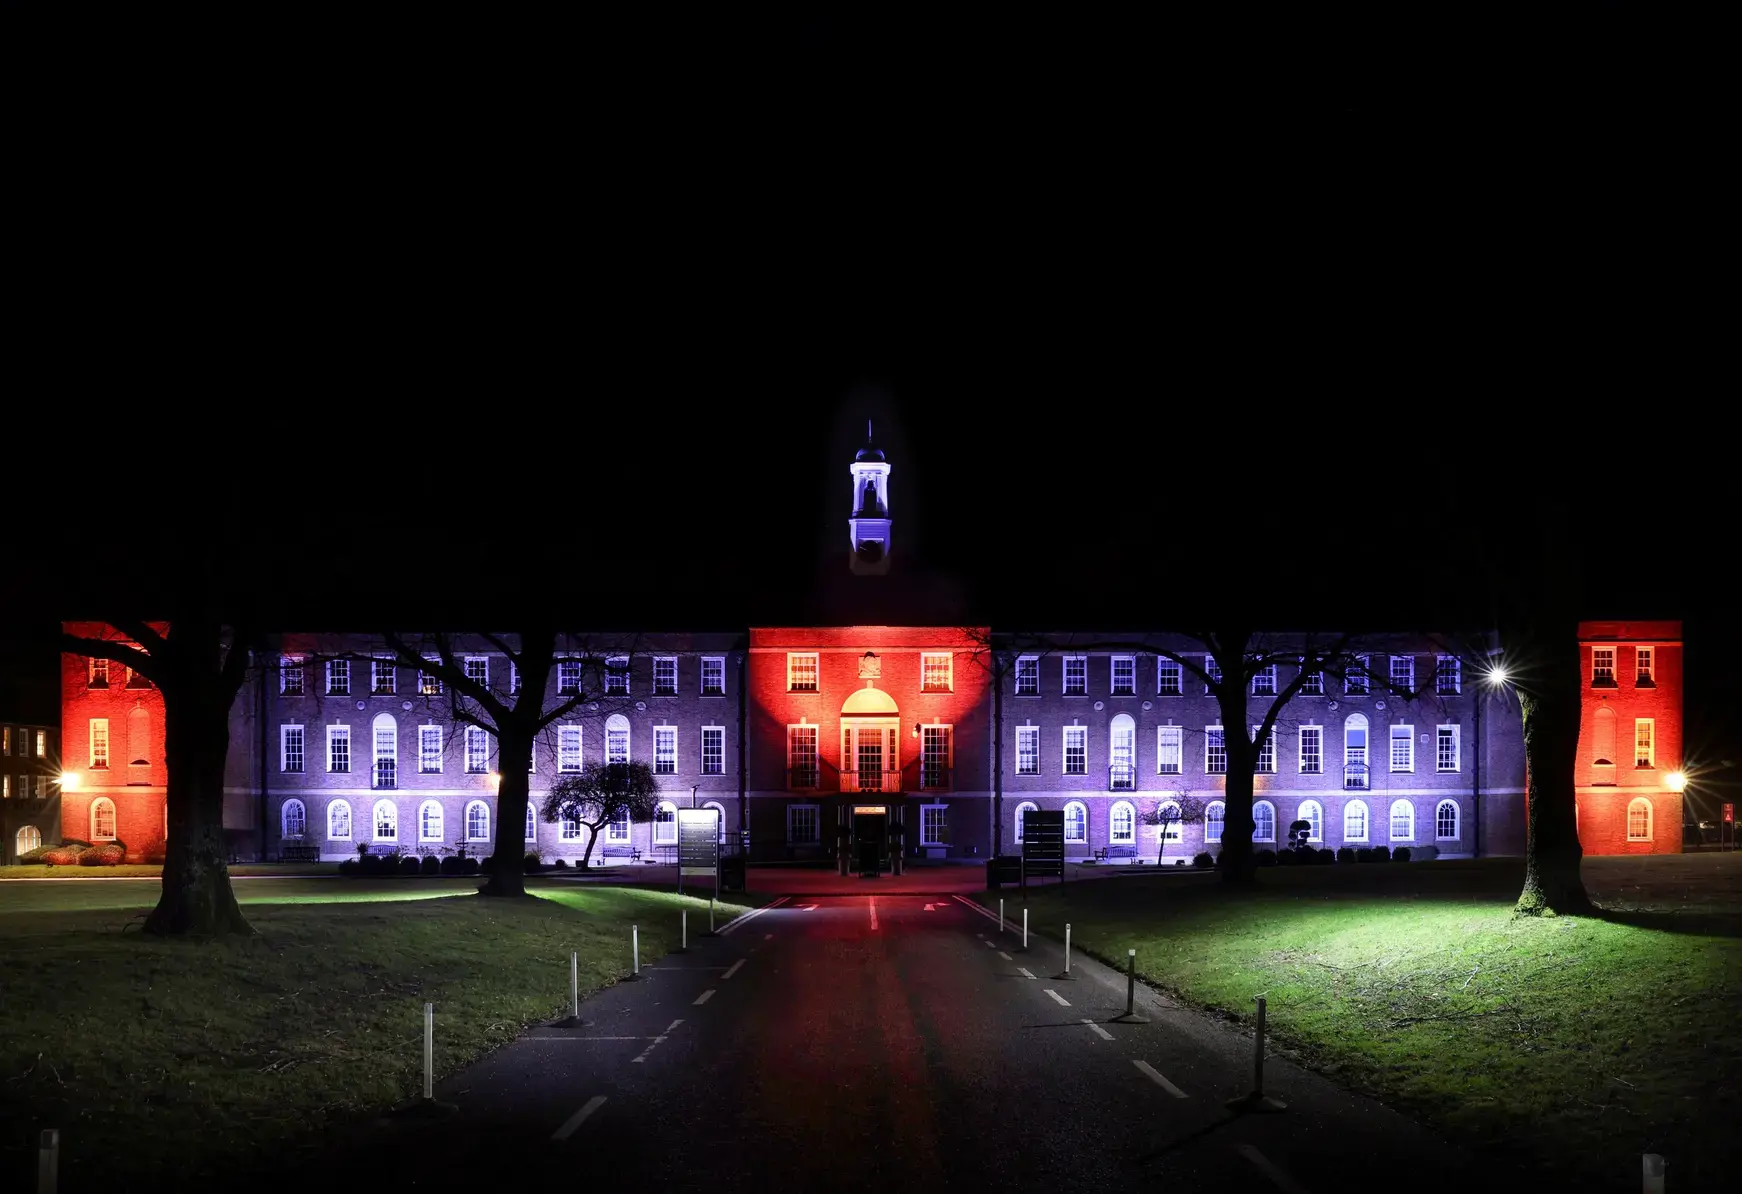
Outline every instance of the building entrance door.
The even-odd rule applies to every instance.
[[[887,806],[855,805],[852,810],[853,850],[853,864],[860,877],[873,878],[879,877],[888,862],[889,842]]]

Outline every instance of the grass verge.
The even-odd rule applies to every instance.
[[[34,1168],[34,1132],[43,1126],[61,1129],[63,1190],[112,1188],[120,1165],[131,1188],[156,1188],[172,1175],[185,1184],[227,1188],[233,1165],[266,1157],[416,1094],[421,1082],[422,1004],[436,1003],[436,1067],[446,1074],[559,1012],[568,1000],[568,953],[578,950],[583,993],[610,984],[629,972],[628,924],[639,923],[644,961],[676,946],[681,908],[706,910],[708,902],[651,890],[533,883],[538,899],[508,902],[476,896],[476,879],[306,880],[238,887],[258,938],[204,942],[148,938],[128,929],[156,901],[158,883],[13,884],[0,894],[0,1095],[0,1186],[24,1188]]]
[[[107,867],[52,866],[38,865],[0,865],[0,880],[27,879],[150,878],[161,878],[162,864],[124,864]],[[228,869],[231,875],[240,877],[332,876],[338,875],[338,863],[256,863],[231,865]]]
[[[1440,1128],[1451,1140],[1553,1172],[1549,1185],[1613,1187],[1619,1174],[1636,1184],[1642,1152],[1663,1153],[1686,1188],[1719,1188],[1735,1161],[1730,1137],[1742,1104],[1742,1050],[1735,1013],[1742,990],[1742,927],[1734,914],[1689,917],[1651,908],[1648,894],[1629,889],[1624,923],[1598,918],[1515,919],[1510,915],[1523,870],[1514,860],[1285,869],[1262,872],[1257,890],[1230,892],[1213,875],[1083,883],[1030,895],[1031,925],[1057,938],[1069,919],[1075,945],[1123,970],[1126,949],[1137,948],[1139,976],[1192,1005],[1250,1019],[1255,995],[1265,994],[1272,1038],[1306,1064]]]

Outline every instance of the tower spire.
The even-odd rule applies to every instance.
[[[850,560],[852,571],[859,575],[881,575],[888,571],[890,517],[888,501],[888,483],[890,466],[884,454],[873,442],[874,423],[868,416],[866,424],[867,443],[856,455],[851,468],[853,479],[853,503],[849,526],[853,553]]]

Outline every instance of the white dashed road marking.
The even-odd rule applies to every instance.
[[[1052,989],[1045,989],[1045,993],[1051,997],[1059,1006],[1066,1007],[1071,1006],[1069,1002]]]
[[[1113,1039],[1112,1035],[1102,1026],[1091,1019],[1084,1018],[1080,1021],[1086,1025],[1102,1039],[1111,1041]]]
[[[637,1056],[631,1060],[631,1064],[644,1062],[647,1056],[674,1031],[676,1027],[683,1023],[683,1019],[673,1020],[664,1033],[654,1038],[650,1044]]]
[[[740,958],[727,968],[722,977],[723,980],[731,978],[745,963],[745,959]]]
[[[561,1125],[551,1137],[552,1141],[563,1142],[578,1129],[606,1100],[606,1096],[593,1096],[577,1112]]]
[[[1037,978],[1037,976],[1025,968],[1020,968],[1019,966],[1018,970],[1024,977],[1032,980]]]
[[[693,1001],[693,1006],[700,1006],[706,1003],[715,993],[715,989],[707,989]]]
[[[999,956],[1004,960],[1009,961],[1013,961],[1013,958],[1007,953],[1003,951],[999,951]]]
[[[1286,1194],[1307,1194],[1303,1188],[1267,1158],[1252,1144],[1241,1144],[1237,1150]]]
[[[1182,1099],[1186,1097],[1185,1093],[1172,1083],[1163,1075],[1145,1061],[1135,1059],[1133,1063],[1139,1071],[1143,1073],[1173,1097]]]

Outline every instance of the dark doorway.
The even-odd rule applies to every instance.
[[[853,831],[853,865],[859,876],[874,878],[879,876],[888,864],[888,815],[886,806],[861,806],[853,807],[852,821]]]

